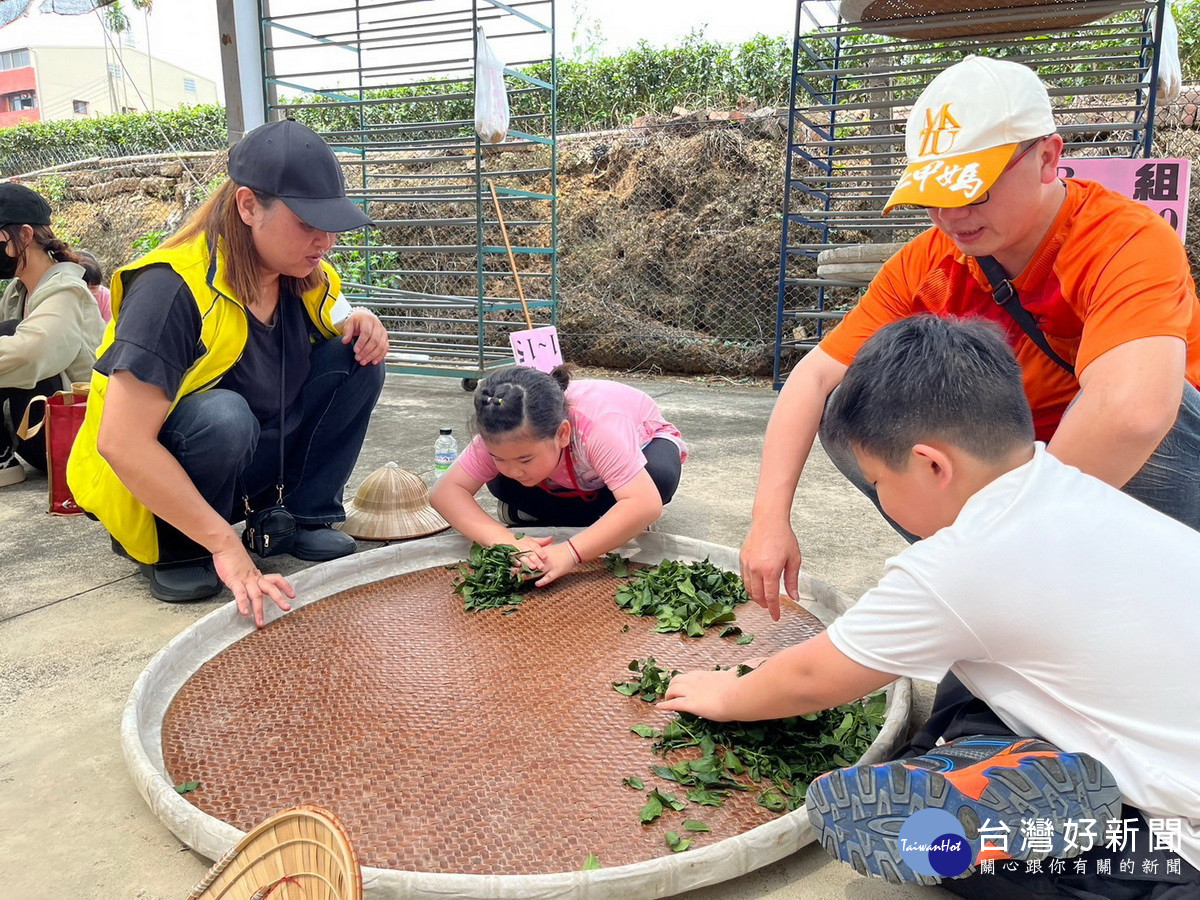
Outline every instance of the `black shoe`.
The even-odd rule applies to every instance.
[[[310,526],[300,525],[296,529],[293,547],[289,552],[293,557],[303,560],[320,562],[339,558],[355,553],[356,543],[353,538],[329,525]]]
[[[211,558],[164,564],[139,564],[139,569],[148,579],[152,595],[159,600],[172,603],[193,601],[206,599],[218,593],[223,587]]]
[[[524,512],[503,501],[497,501],[497,518],[503,524],[510,527],[525,525],[539,525],[539,519]]]

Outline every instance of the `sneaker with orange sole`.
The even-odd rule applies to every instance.
[[[1084,753],[1067,753],[1040,739],[977,736],[960,738],[917,757],[835,770],[814,780],[807,790],[806,810],[821,844],[831,855],[851,865],[860,874],[885,878],[888,882],[935,884],[943,879],[913,871],[900,852],[899,833],[907,818],[919,809],[942,809],[953,815],[961,825],[976,863],[965,874],[972,872],[980,859],[1024,859],[1070,858],[1089,848],[1075,838],[1080,823],[1094,820],[1094,835],[1101,836],[1108,821],[1121,818],[1121,797],[1113,776],[1099,761]],[[1026,840],[1025,832],[1031,822],[1050,824],[1041,840]]]

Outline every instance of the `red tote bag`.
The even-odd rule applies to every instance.
[[[49,513],[53,515],[77,515],[84,512],[75,502],[67,484],[66,471],[71,449],[84,420],[90,384],[82,382],[74,384],[72,391],[61,391],[49,397],[41,396],[32,399],[24,414],[18,433],[19,438],[26,439],[35,436],[44,428],[46,448],[49,497]],[[41,422],[29,427],[30,412],[37,403],[43,403],[45,411]]]

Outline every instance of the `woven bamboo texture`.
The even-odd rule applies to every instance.
[[[711,633],[700,639],[653,632],[655,621],[629,616],[612,601],[619,582],[596,564],[530,596],[515,614],[466,613],[452,590],[453,573],[439,566],[357,587],[295,611],[227,648],[199,669],[177,694],[163,722],[163,754],[170,779],[202,783],[186,800],[243,831],[285,806],[316,803],[341,818],[364,866],[419,872],[503,875],[578,871],[590,853],[606,868],[671,855],[662,837],[689,817],[705,820],[713,833],[696,835],[695,848],[737,835],[774,817],[749,794],[734,794],[720,810],[692,805],[644,827],[638,821],[643,794],[621,784],[624,777],[637,774],[650,787],[682,793],[647,770],[663,761],[629,728],[639,722],[659,727],[670,719],[644,702],[617,694],[610,684],[627,679],[629,660],[653,655],[665,669],[732,664],[781,649],[820,632],[820,622],[788,601],[779,624],[752,603],[739,608],[738,624],[756,639],[745,647]]]
[[[302,806],[275,814],[254,829],[214,865],[188,896],[187,900],[292,900],[361,900],[363,891],[361,871],[354,848],[336,816],[318,807]]]

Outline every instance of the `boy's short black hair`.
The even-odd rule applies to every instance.
[[[949,318],[924,313],[886,325],[866,341],[826,406],[822,439],[864,450],[894,469],[902,468],[915,444],[932,440],[946,441],[985,461],[995,462],[1034,440],[1032,416],[1023,388],[1020,367],[999,329],[980,319]]]

